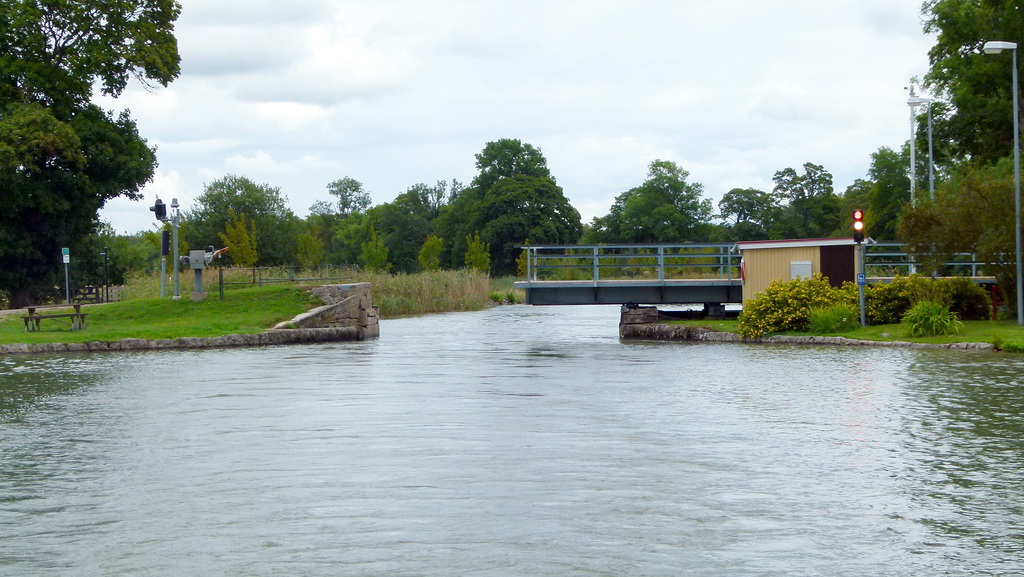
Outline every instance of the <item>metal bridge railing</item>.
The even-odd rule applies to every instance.
[[[877,277],[887,277],[913,274],[921,264],[904,250],[906,245],[902,243],[871,243],[865,245],[865,262],[868,276]],[[948,270],[948,274],[976,277],[989,275],[986,263],[978,260],[975,253],[955,253],[951,260],[943,265]]]
[[[634,245],[560,245],[523,247],[527,255],[527,278],[531,281],[554,280],[659,280],[709,278],[732,279],[739,276],[739,255],[733,251],[734,244],[701,244]]]
[[[740,276],[740,256],[733,243],[695,243],[689,244],[556,245],[523,247],[527,255],[527,277],[528,281],[617,280],[726,279],[731,280]],[[868,277],[887,277],[913,274],[920,265],[904,249],[905,243],[867,243],[865,258]],[[979,261],[974,253],[957,253],[945,266],[950,274],[977,277],[987,275],[986,263]]]

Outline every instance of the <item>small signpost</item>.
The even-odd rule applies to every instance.
[[[62,248],[62,258],[65,270],[66,298],[66,302],[70,305],[70,298],[69,277],[68,266],[70,262],[69,248]]]

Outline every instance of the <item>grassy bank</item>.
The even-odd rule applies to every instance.
[[[248,284],[228,285],[223,302],[218,297],[218,270],[209,270],[204,276],[204,287],[210,294],[206,300],[195,304],[189,297],[194,283],[192,274],[181,279],[181,300],[172,301],[173,286],[168,283],[165,299],[159,297],[159,277],[154,275],[133,277],[122,291],[122,301],[83,309],[88,315],[85,331],[70,331],[70,323],[63,319],[42,320],[39,332],[26,333],[20,313],[0,317],[0,344],[27,343],[114,341],[125,338],[162,339],[185,337],[212,337],[230,334],[251,334],[260,332],[319,305],[305,291],[312,283],[305,282],[266,284],[261,287]],[[345,278],[343,282],[368,282],[372,284],[373,297],[382,318],[393,318],[398,316],[483,309],[491,304],[489,279],[486,275],[467,271],[441,271],[415,274],[358,273]],[[252,277],[251,269],[225,269],[225,281],[239,283]]]
[[[0,318],[0,344],[27,343],[114,341],[125,338],[166,339],[185,337],[212,337],[233,334],[249,334],[258,333],[282,321],[288,320],[314,306],[314,300],[304,291],[292,286],[279,285],[235,290],[223,302],[214,296],[198,303],[191,301],[187,296],[177,301],[167,298],[144,298],[82,308],[88,315],[85,330],[71,331],[67,319],[48,319],[42,321],[38,332],[26,332],[21,314],[13,314]]]
[[[879,341],[899,341],[936,344],[943,344],[964,342],[987,343],[993,344],[997,349],[1015,352],[1024,352],[1024,327],[1019,327],[1014,319],[1004,321],[965,321],[963,330],[957,334],[931,337],[910,337],[904,334],[899,324],[874,325],[866,327],[860,327],[850,331],[826,335],[798,332],[787,332],[782,334],[798,336],[840,336],[852,339]],[[707,327],[721,331],[739,333],[737,320],[716,320],[714,321],[672,321],[676,323]]]

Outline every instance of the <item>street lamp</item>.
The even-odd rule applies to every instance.
[[[109,251],[108,247],[104,247],[103,251],[100,253],[104,258],[104,289],[103,293],[104,295],[103,302],[109,303],[108,272],[108,265]]]
[[[916,107],[920,105],[927,105],[928,123],[929,163],[929,183],[930,199],[934,201],[934,170],[932,136],[932,118],[931,107],[932,99],[916,96],[914,93],[914,85],[909,86],[910,96],[907,102],[911,109],[911,139],[910,143],[911,187],[911,198],[912,206],[916,206],[916,159],[915,155],[916,133]]]
[[[172,241],[173,249],[173,275],[174,293],[172,299],[176,301],[180,299],[179,280],[179,267],[178,242],[178,231],[180,223],[180,212],[177,198],[173,198],[171,206],[173,213],[171,218],[173,237]]]
[[[912,115],[915,113],[915,107],[919,105],[923,105],[927,106],[928,126],[929,164],[929,188],[930,200],[934,201],[934,172],[933,149],[933,140],[932,136],[933,128],[931,104],[933,100],[929,98],[919,97],[913,95],[913,87],[911,87],[911,96],[908,100],[908,105],[911,105]],[[912,153],[912,176],[917,168],[913,166],[913,151]],[[914,132],[913,128],[915,119],[912,119],[912,133]],[[913,194],[916,181],[912,186],[912,194]],[[916,134],[912,134],[912,138],[916,137]],[[912,151],[914,145],[912,141]]]
[[[1017,73],[1017,46],[1016,42],[996,41],[989,41],[984,44],[983,49],[986,54],[998,54],[1005,50],[1012,50],[1012,77],[1013,111],[1014,161],[1015,195],[1015,212],[1016,268],[1016,289],[1018,325],[1024,326],[1024,286],[1022,268],[1022,252],[1020,174],[1020,148]]]

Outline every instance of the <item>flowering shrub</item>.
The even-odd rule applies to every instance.
[[[816,274],[811,278],[800,278],[785,282],[778,279],[772,282],[764,291],[745,303],[739,321],[738,331],[744,338],[758,338],[768,333],[805,330],[809,322],[809,311],[813,308],[820,308],[832,305],[835,301],[835,290],[821,274]]]

